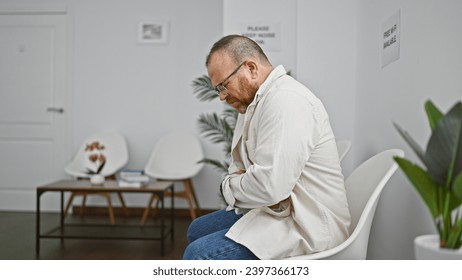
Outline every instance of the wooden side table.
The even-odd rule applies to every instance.
[[[119,187],[117,181],[113,180],[106,181],[101,185],[93,185],[87,180],[62,180],[38,187],[36,191],[36,254],[39,255],[40,251],[40,238],[53,238],[62,240],[67,238],[82,239],[119,239],[142,240],[156,240],[161,241],[161,255],[164,256],[164,241],[170,234],[172,243],[174,239],[174,200],[171,196],[170,220],[166,220],[166,212],[164,200],[166,192],[174,192],[174,183],[170,181],[159,181],[151,182],[145,186],[139,188],[127,187]],[[149,226],[131,225],[126,225],[86,224],[80,223],[72,224],[64,222],[64,192],[93,192],[130,193],[145,193],[156,194],[160,201],[160,214],[159,212],[160,225]],[[40,204],[41,196],[48,192],[60,192],[60,222],[58,226],[44,233],[41,232],[41,226],[40,222],[41,214]],[[103,229],[108,227],[114,228],[109,236]]]

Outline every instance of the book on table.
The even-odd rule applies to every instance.
[[[143,171],[141,170],[124,170],[119,173],[119,178],[118,182],[120,187],[141,187],[147,184],[150,180],[149,176],[145,175]]]
[[[118,183],[119,187],[133,187],[137,188],[145,186],[147,183],[148,182],[134,181],[127,181],[120,179],[119,178]]]

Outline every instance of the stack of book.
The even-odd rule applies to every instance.
[[[143,171],[137,170],[124,170],[120,172],[118,182],[119,187],[141,187],[145,185],[149,182],[149,176],[145,175],[144,175]]]

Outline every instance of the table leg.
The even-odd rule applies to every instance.
[[[40,252],[40,200],[41,192],[37,190],[36,195],[36,255],[38,256]]]
[[[170,223],[171,229],[171,241],[173,244],[174,240],[174,197],[172,194],[171,199],[171,219]],[[173,195],[174,191],[174,184],[172,184],[171,187],[171,192]]]
[[[164,197],[164,193],[163,191],[160,195],[161,207],[161,218],[160,216],[161,222],[161,256],[164,256],[165,246],[164,247],[165,231],[165,216]]]
[[[60,236],[61,242],[61,244],[64,240],[63,238],[64,220],[64,210],[63,212],[64,206],[64,191],[60,191],[60,232],[61,238]]]

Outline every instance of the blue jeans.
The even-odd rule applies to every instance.
[[[238,215],[233,211],[218,210],[218,211],[199,217],[192,222],[187,233],[187,237],[190,244],[187,247],[184,253],[183,259],[188,260],[236,260],[240,259],[245,260],[253,260],[258,259],[251,251],[244,246],[233,241],[225,236],[226,233],[233,224],[242,217],[242,215]]]

